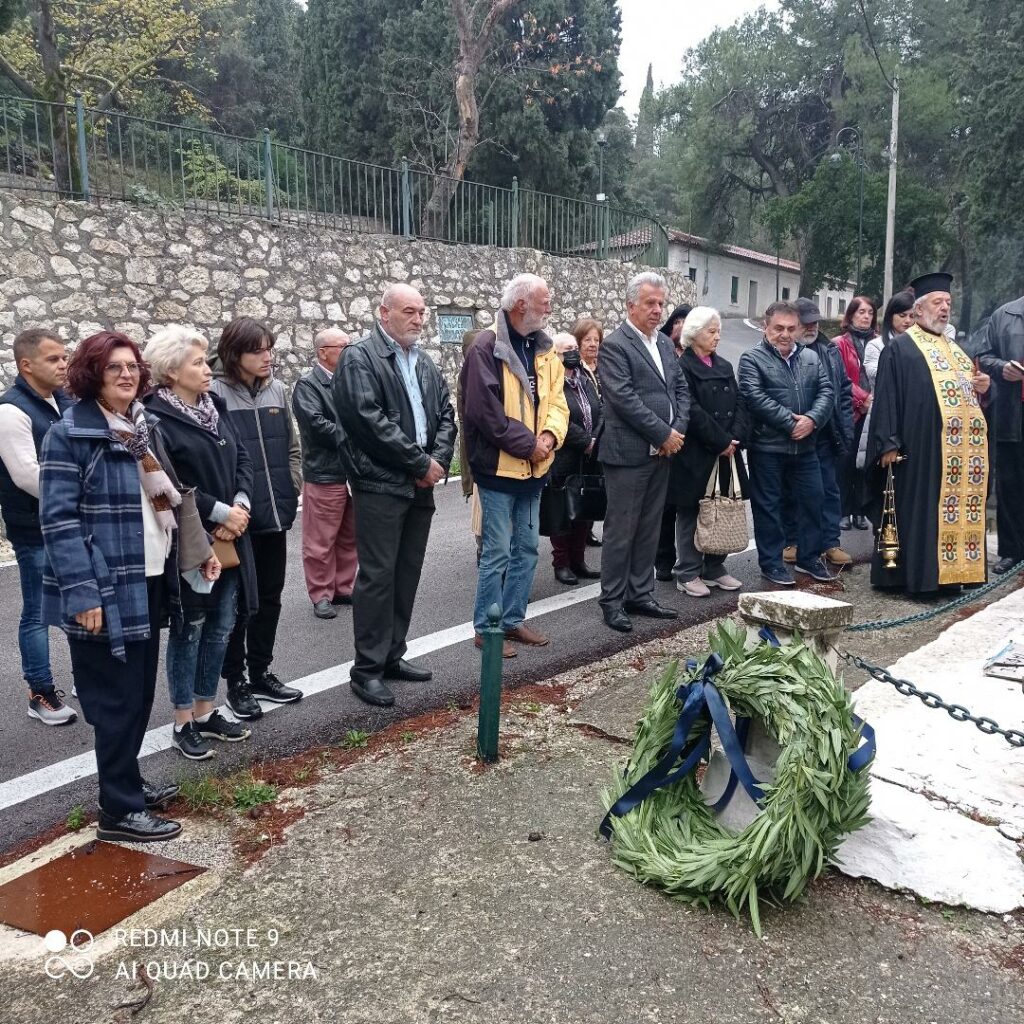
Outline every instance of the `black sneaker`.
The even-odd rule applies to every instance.
[[[204,760],[214,756],[213,751],[200,734],[194,721],[190,721],[180,728],[172,727],[172,744],[185,758],[193,760]]]
[[[219,710],[213,710],[205,721],[194,721],[200,736],[206,739],[215,739],[227,742],[237,742],[247,739],[251,734],[251,730],[238,722],[230,721],[220,714]]]
[[[819,559],[809,565],[796,564],[794,568],[797,573],[809,576],[817,581],[824,582],[833,582],[836,578],[836,574],[830,570],[823,560]]]
[[[261,700],[266,700],[276,703],[288,703],[300,700],[303,696],[302,691],[285,685],[271,672],[267,671],[252,679],[250,686],[252,693]]]
[[[260,719],[263,715],[263,710],[258,701],[253,695],[249,682],[244,678],[228,681],[226,703],[237,719],[249,720]]]
[[[795,586],[795,581],[790,573],[784,568],[774,568],[772,569],[762,569],[761,575],[774,584],[780,586]]]

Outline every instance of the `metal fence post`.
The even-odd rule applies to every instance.
[[[90,197],[90,190],[86,136],[85,131],[84,102],[81,92],[76,92],[75,98],[77,147],[78,153],[80,190],[84,201],[88,201]],[[73,184],[69,181],[69,191],[73,191]]]
[[[272,147],[270,131],[266,127],[263,131],[263,139],[266,191],[266,207],[268,219],[273,219],[274,213],[274,200],[273,196],[275,184],[272,157]]]
[[[402,158],[401,165],[401,190],[400,194],[402,234],[405,239],[413,239],[412,224],[412,210],[411,177],[407,158]]]
[[[484,762],[496,762],[498,758],[498,746],[503,658],[504,632],[500,625],[502,612],[497,604],[493,604],[487,612],[488,624],[481,631],[483,642],[481,666],[481,680],[477,748],[477,757]]]
[[[512,249],[518,247],[519,243],[519,191],[518,176],[513,176],[511,188],[511,236],[510,241]]]

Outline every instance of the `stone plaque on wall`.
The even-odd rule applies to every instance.
[[[464,332],[474,329],[474,319],[471,313],[439,313],[437,317],[439,338],[442,345],[461,345]]]

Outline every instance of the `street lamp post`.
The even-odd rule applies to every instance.
[[[836,135],[836,147],[842,146],[843,136],[848,136],[855,146],[856,158],[859,169],[859,203],[858,236],[857,277],[856,290],[858,295],[861,289],[863,237],[864,180],[865,168],[862,139],[859,129],[850,125],[841,129]]]
[[[603,182],[603,167],[604,151],[608,143],[607,132],[603,129],[598,129],[595,136],[599,151],[599,191],[596,198],[600,206],[598,211],[599,221],[599,228],[598,257],[604,259],[607,254],[605,249],[606,245],[606,199]]]

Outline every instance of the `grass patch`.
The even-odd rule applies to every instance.
[[[411,731],[407,730],[400,733],[400,738],[402,743],[407,744],[413,742],[415,739],[415,733]]]
[[[249,775],[234,783],[231,794],[233,807],[240,810],[247,810],[260,805],[272,802],[277,798],[277,790],[275,786]]]
[[[79,804],[73,806],[68,815],[66,821],[66,827],[68,831],[76,832],[82,829],[86,823],[86,813],[83,805]]]
[[[179,788],[179,797],[190,811],[216,808],[222,806],[225,801],[220,782],[210,777],[200,777],[182,779]]]
[[[461,476],[462,471],[460,458],[457,453],[451,461],[449,469],[449,477]]]
[[[359,730],[352,729],[346,732],[340,744],[341,748],[348,749],[364,748],[368,745],[369,733]]]

